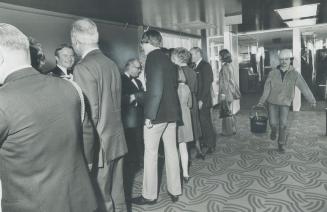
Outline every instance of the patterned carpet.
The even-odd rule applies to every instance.
[[[191,179],[189,183],[183,186],[183,193],[178,202],[172,203],[166,191],[165,173],[162,174],[159,197],[157,204],[150,206],[142,206],[132,205],[132,212],[154,211],[159,212],[177,212],[181,211],[194,212],[327,212],[327,137],[323,136],[325,132],[325,112],[310,112],[310,111],[291,113],[289,119],[289,135],[285,154],[279,154],[276,150],[277,146],[275,141],[269,140],[269,134],[255,135],[250,132],[249,127],[248,111],[244,111],[237,115],[238,134],[231,137],[222,137],[218,135],[216,152],[203,160],[193,160],[190,170]],[[142,186],[142,170],[136,176],[133,188],[133,196],[140,195]],[[213,111],[214,125],[218,134],[221,128],[217,111]]]

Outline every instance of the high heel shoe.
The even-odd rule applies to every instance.
[[[205,160],[205,154],[201,153],[197,153],[196,158],[199,159]]]
[[[168,192],[168,194],[170,197],[173,203],[177,202],[179,199],[179,195],[174,195]]]
[[[183,181],[185,184],[189,184],[187,183],[189,182],[191,177],[187,176],[188,177],[183,177]]]

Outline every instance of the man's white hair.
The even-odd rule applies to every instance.
[[[293,51],[290,49],[282,49],[279,53],[279,57],[282,53],[285,54],[286,54],[290,56],[291,59],[293,56]]]
[[[3,47],[14,50],[23,50],[27,52],[29,51],[29,41],[26,35],[17,28],[15,26],[8,24],[4,23],[0,23],[0,47]]]
[[[96,24],[90,19],[86,18],[84,18],[76,21],[72,24],[71,35],[71,37],[72,41],[76,41],[83,44],[97,44],[99,39],[99,35]]]

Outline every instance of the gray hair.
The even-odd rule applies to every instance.
[[[135,62],[139,62],[140,64],[140,61],[136,58],[132,58],[128,60],[125,65],[124,70],[125,72],[128,71],[130,66]]]
[[[0,23],[0,46],[8,48],[14,50],[23,50],[27,52],[29,51],[29,41],[26,35],[17,28],[15,26],[8,24],[4,23]]]
[[[200,53],[201,57],[203,57],[203,52],[201,48],[197,47],[193,47],[189,50],[192,51],[194,51],[198,53]]]
[[[291,59],[293,56],[293,51],[290,49],[283,49],[279,52],[278,56],[280,56],[282,53],[287,54],[290,56]]]
[[[83,44],[97,44],[99,39],[99,35],[97,27],[95,23],[90,19],[86,18],[83,18],[76,21],[72,24],[71,35],[71,37],[72,41],[76,41]]]

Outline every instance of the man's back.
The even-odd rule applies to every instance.
[[[0,114],[1,118],[0,131],[1,146],[0,153],[0,172],[3,189],[3,195],[2,206],[3,212],[45,212],[84,212],[95,211],[96,205],[94,195],[82,150],[82,130],[81,126],[80,101],[78,94],[74,87],[67,81],[49,76],[43,75],[31,68],[27,68],[15,72],[8,76],[0,91]]]
[[[177,92],[177,70],[174,66],[170,60],[160,49],[156,49],[148,54],[147,57],[145,66],[146,86],[147,91],[145,96],[145,117],[151,120],[155,124],[167,122],[175,122],[179,120],[179,106]]]
[[[82,89],[86,96],[91,108],[92,119],[99,135],[100,140],[103,146],[106,156],[106,160],[109,161],[115,159],[124,155],[127,151],[123,128],[121,118],[121,82],[120,73],[115,63],[104,55],[102,54],[100,50],[94,50],[86,55],[79,64],[77,64],[74,70],[74,79]]]

